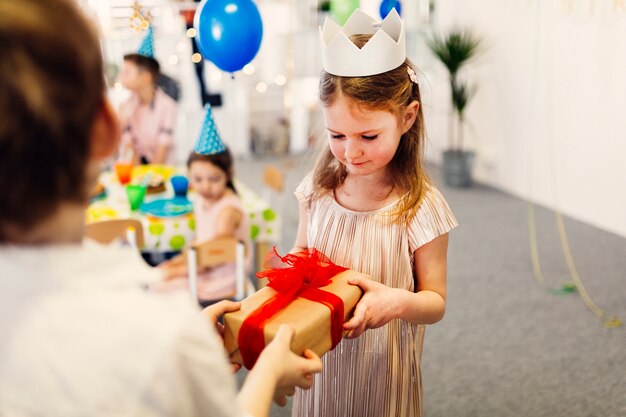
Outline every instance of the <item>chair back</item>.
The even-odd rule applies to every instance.
[[[192,246],[192,247],[196,252],[197,261],[196,265],[200,268],[212,267],[227,262],[235,262],[237,257],[237,244],[240,242],[234,238],[218,238],[199,243]]]
[[[110,243],[117,238],[127,242],[132,246],[138,248],[142,248],[144,244],[143,226],[139,220],[135,219],[116,219],[112,220],[108,220],[87,224],[85,227],[85,236],[104,244]]]
[[[197,301],[197,289],[198,271],[204,268],[212,267],[223,263],[234,262],[236,266],[236,292],[234,295],[235,299],[240,300],[244,298],[247,291],[246,285],[245,268],[245,244],[232,237],[223,237],[202,242],[192,245],[186,253],[188,266],[188,275],[190,291],[193,299]]]

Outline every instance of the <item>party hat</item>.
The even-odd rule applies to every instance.
[[[147,28],[147,32],[138,49],[137,53],[146,57],[150,58],[154,58],[154,35],[153,30],[151,25]]]
[[[194,147],[194,152],[203,155],[211,155],[223,152],[227,149],[221,138],[214,120],[211,106],[207,106],[206,114],[198,138]]]

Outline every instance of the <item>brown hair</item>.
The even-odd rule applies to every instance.
[[[153,82],[157,82],[155,81],[158,80],[160,73],[160,65],[156,59],[144,56],[137,53],[132,53],[124,55],[123,59],[136,65],[139,69],[143,71],[147,71],[152,77]]]
[[[26,231],[53,212],[62,201],[83,202],[87,200],[86,173],[92,124],[103,101],[105,88],[101,53],[97,34],[92,25],[84,18],[74,0],[0,0],[0,109],[0,189],[3,193],[0,209],[0,242],[7,240],[6,232],[7,226]],[[71,26],[71,30],[59,30],[66,26]]]
[[[216,154],[209,155],[205,155],[193,152],[189,155],[187,162],[187,167],[190,168],[193,162],[207,162],[216,166],[226,174],[227,180],[226,186],[236,193],[238,193],[233,183],[234,173],[233,157],[227,147],[224,151]]]
[[[431,182],[423,166],[423,151],[425,139],[424,119],[419,85],[411,81],[407,69],[415,69],[412,63],[407,59],[402,65],[385,73],[362,77],[352,77],[336,76],[322,70],[320,82],[319,97],[323,106],[330,106],[339,96],[344,96],[352,100],[365,109],[389,111],[399,117],[409,104],[416,101],[420,104],[415,122],[407,132],[403,134],[393,159],[388,164],[389,179],[393,187],[405,194],[393,214],[395,222],[408,222],[416,213],[424,193]],[[345,167],[335,159],[328,146],[319,155],[314,171],[313,182],[318,196],[323,193],[332,191],[343,183],[347,175]],[[371,35],[354,35],[351,39],[360,49],[366,44]]]

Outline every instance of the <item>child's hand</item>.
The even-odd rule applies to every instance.
[[[187,275],[187,266],[184,257],[179,255],[158,265],[157,268],[163,272],[163,276],[166,281],[174,279],[183,277]]]
[[[203,315],[208,318],[211,323],[215,326],[216,330],[220,336],[223,336],[223,332],[224,326],[217,320],[226,313],[236,311],[240,309],[241,303],[228,300],[223,300],[219,302],[209,306],[205,308],[202,312]]]
[[[395,294],[399,289],[391,288],[373,280],[362,277],[352,277],[348,282],[352,285],[358,285],[365,293],[355,308],[353,316],[349,321],[344,324],[344,330],[349,330],[345,337],[350,339],[358,337],[366,330],[381,327],[398,316],[395,311],[397,298]]]
[[[290,347],[294,332],[293,328],[286,325],[282,325],[274,338],[265,348],[261,354],[256,366],[261,366],[264,372],[273,373],[277,377],[277,382],[274,400],[278,405],[283,406],[287,404],[287,396],[292,396],[295,392],[295,386],[305,389],[309,389],[312,385],[313,379],[313,374],[321,371],[322,366],[320,358],[312,351],[307,349],[304,353],[304,357],[299,356],[292,352]]]
[[[239,302],[235,302],[228,300],[224,300],[205,308],[202,312],[203,315],[208,318],[215,328],[218,334],[223,338],[224,328],[223,324],[218,321],[218,319],[228,312],[233,312],[239,310],[241,305]],[[238,364],[232,364],[232,368],[233,372],[237,372],[242,366]]]

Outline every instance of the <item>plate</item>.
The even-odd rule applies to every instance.
[[[104,188],[101,192],[95,195],[91,196],[89,202],[91,203],[90,204],[97,201],[104,200],[108,197],[108,193],[106,188]]]
[[[148,203],[143,203],[140,209],[141,212],[147,214],[157,217],[174,217],[184,215],[193,212],[193,205],[191,201],[184,197],[176,197],[171,199],[161,199],[152,201]]]

